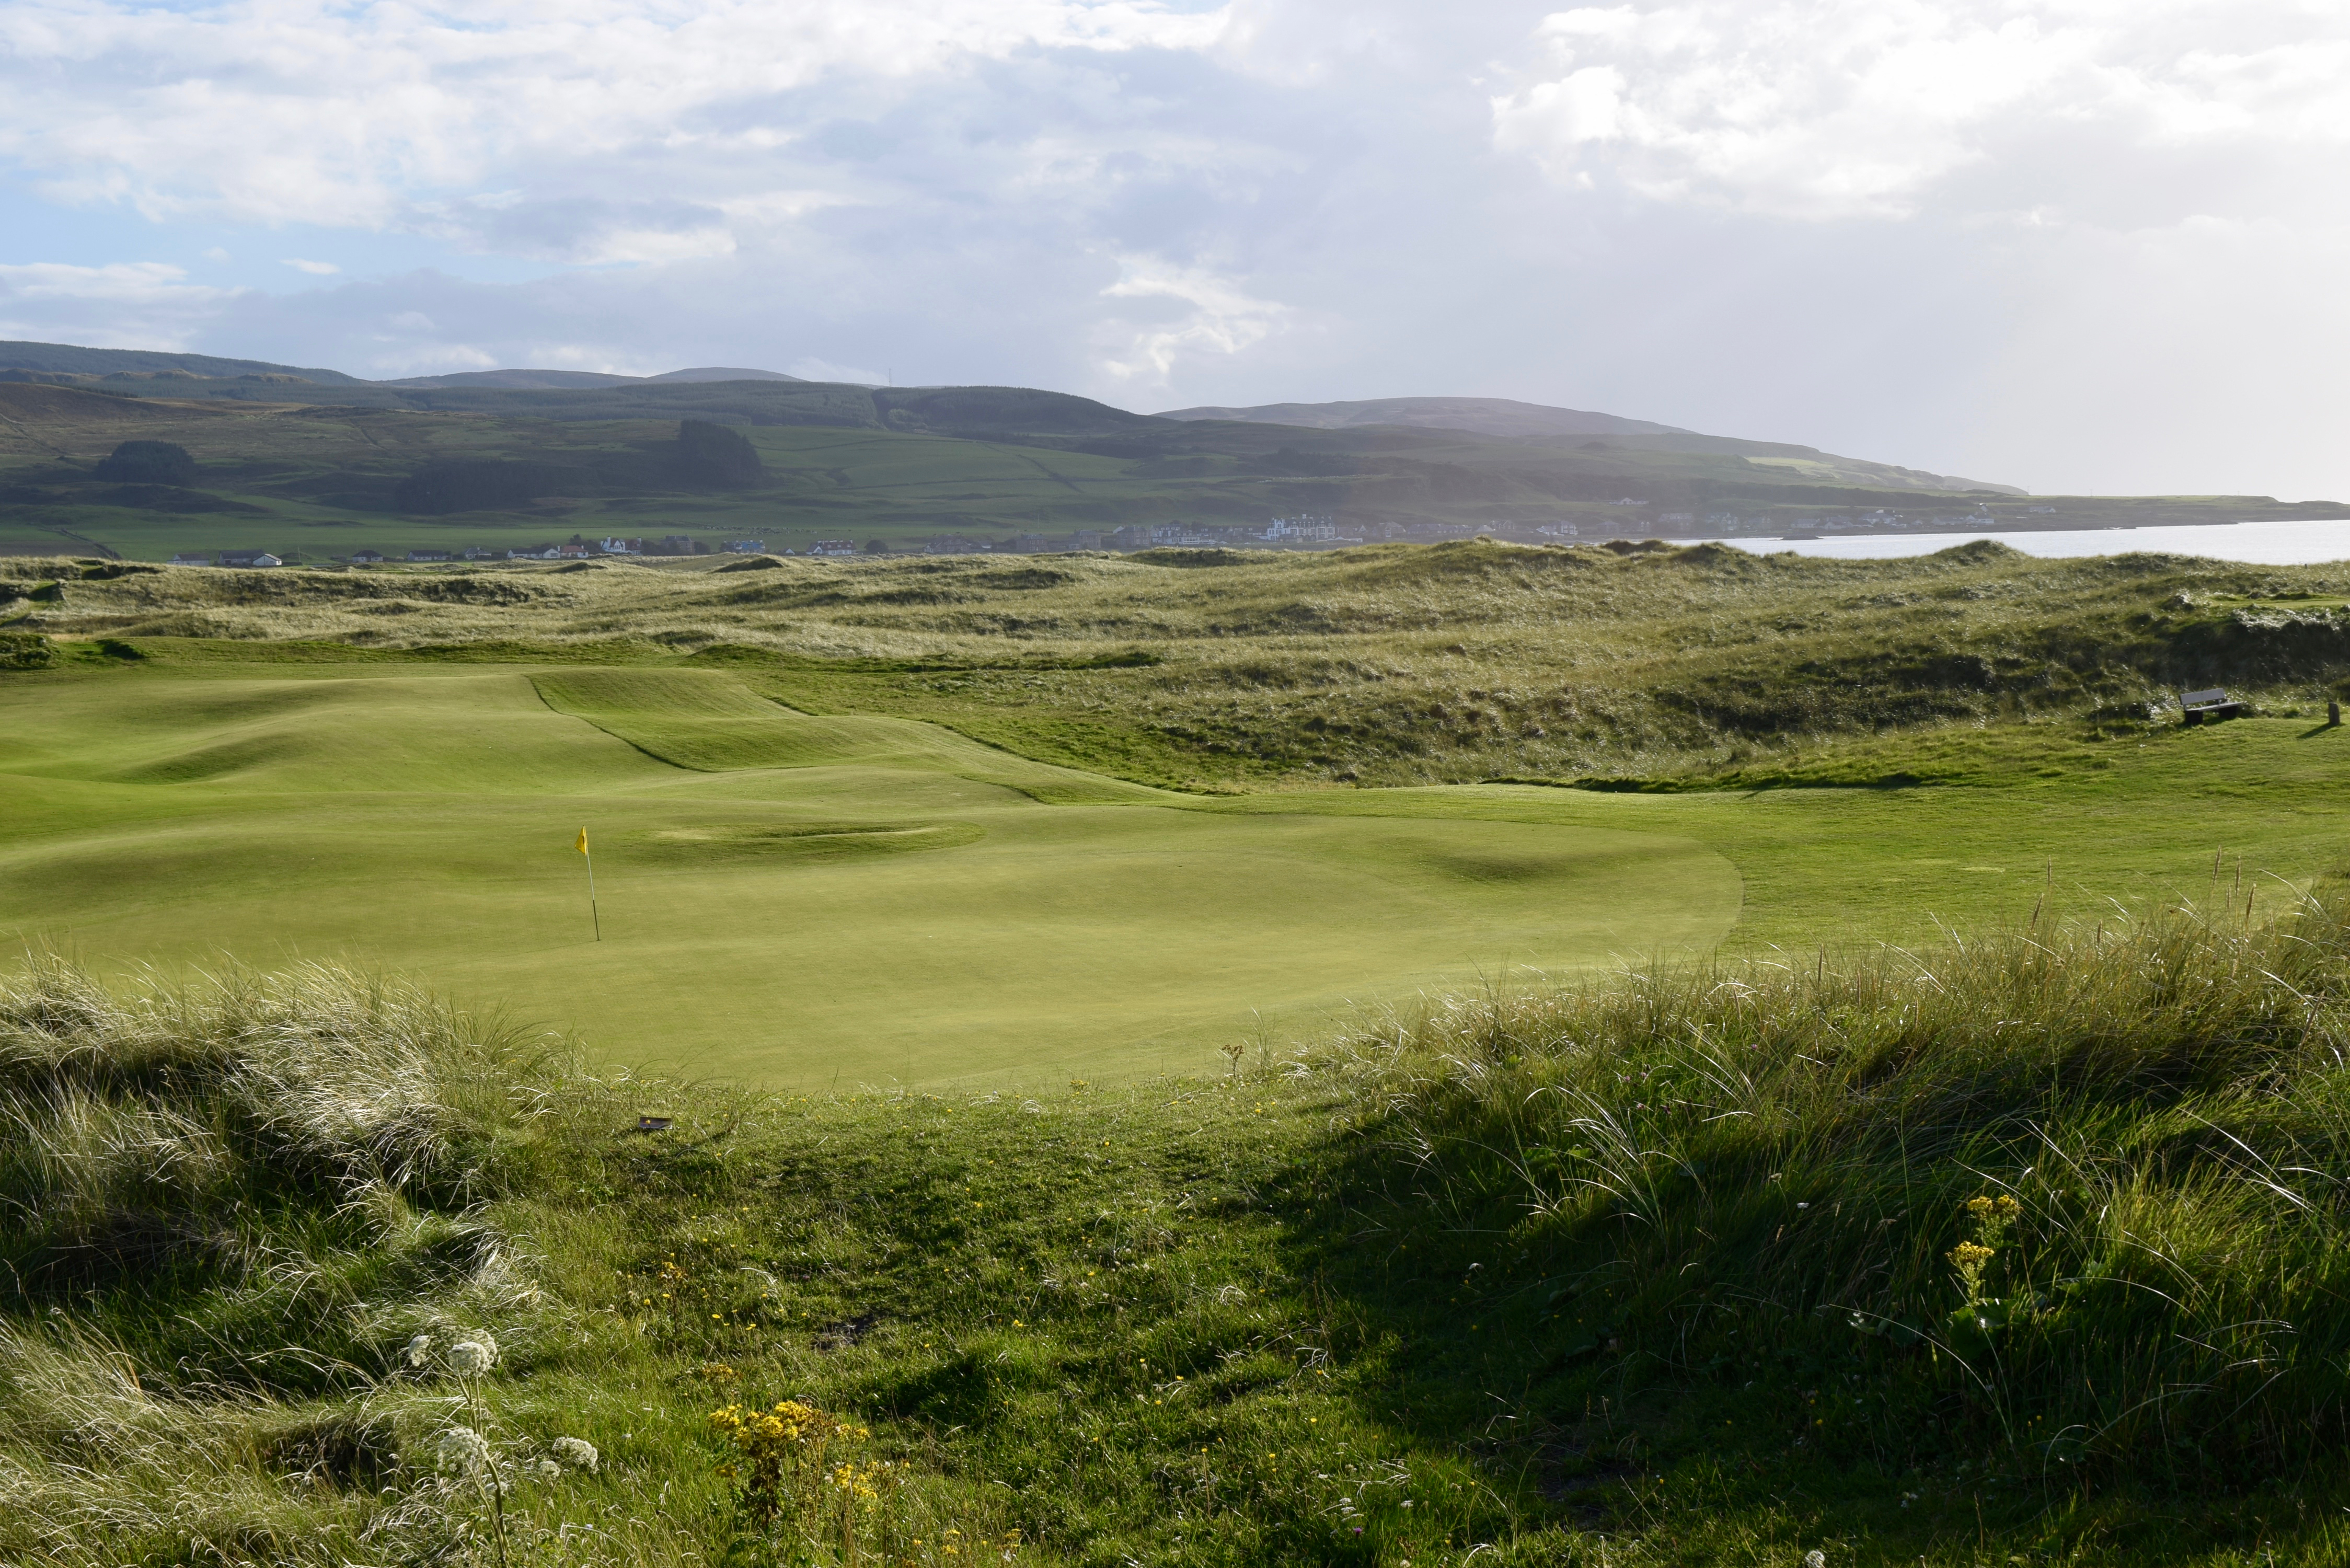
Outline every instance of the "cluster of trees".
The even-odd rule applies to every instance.
[[[707,420],[681,421],[672,462],[679,477],[689,483],[717,488],[745,488],[764,482],[766,473],[755,449],[739,431]]]
[[[700,489],[744,489],[763,483],[767,475],[755,449],[739,431],[712,421],[681,421],[674,442],[658,457],[658,470],[629,472],[628,464],[606,473],[569,464],[494,459],[455,459],[427,463],[400,482],[394,493],[394,504],[404,513],[437,514],[511,508],[549,496],[602,493],[665,483]]]
[[[195,483],[198,465],[190,452],[175,443],[134,439],[121,443],[95,468],[95,478],[123,483],[154,483],[185,487]]]

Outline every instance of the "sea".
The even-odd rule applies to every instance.
[[[1749,536],[1715,541],[1755,553],[1791,551],[1804,555],[1844,558],[1889,558],[1926,555],[1979,539],[1993,539],[2031,556],[2052,558],[2109,556],[2143,552],[2201,557],[2259,565],[2294,565],[2350,561],[2350,519],[2315,521],[2250,521],[2233,524],[2075,530],[2036,530],[1873,535],[1792,539]]]

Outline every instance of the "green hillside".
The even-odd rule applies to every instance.
[[[1015,387],[896,389],[770,379],[647,379],[588,387],[515,385],[547,376],[504,371],[419,384],[319,382],[273,372],[216,377],[170,368],[90,374],[0,371],[0,555],[70,549],[140,560],[240,548],[317,562],[377,552],[541,547],[570,537],[686,538],[707,549],[743,536],[799,552],[821,538],[906,548],[943,535],[969,548],[1039,551],[1262,542],[1273,518],[1320,519],[1312,544],[1466,536],[1481,530],[1520,540],[1805,532],[1863,521],[1917,528],[2131,525],[2343,514],[2332,503],[2281,504],[2267,497],[2024,499],[2012,491],[1797,447],[1649,429],[1586,433],[1573,418],[1552,433],[1483,433],[1422,422],[1308,427],[1260,421],[1139,416],[1085,399]],[[175,444],[195,462],[192,480],[125,483],[99,466],[125,440]],[[739,464],[681,458],[682,431],[714,427],[746,438]]]
[[[581,659],[701,656],[802,711],[885,716],[945,724],[996,746],[1090,772],[1175,787],[1404,785],[1518,779],[1658,789],[1683,781],[1840,784],[1972,781],[2043,767],[2081,769],[2147,738],[2149,704],[2174,704],[2179,690],[2230,685],[2284,710],[2318,711],[2350,670],[2350,568],[2255,567],[2147,554],[2045,561],[1983,542],[1908,561],[1842,561],[1698,546],[1540,547],[1467,542],[1301,553],[1176,550],[1027,558],[736,559],[243,571],[25,557],[0,564],[0,628],[67,639],[219,639],[237,648],[300,639],[317,658],[365,659],[390,650],[519,640]],[[2022,750],[1976,750],[1981,725],[2017,726]]]
[[[1005,388],[884,389],[773,380],[640,380],[593,388],[312,382],[254,375],[198,382],[170,368],[93,378],[21,370],[0,377],[0,553],[74,548],[151,560],[190,550],[258,549],[316,560],[378,550],[519,548],[572,536],[687,535],[707,545],[748,535],[783,550],[829,536],[907,544],[957,533],[1008,548],[1078,547],[1118,529],[1160,528],[1167,542],[1216,543],[1219,531],[1297,515],[1326,518],[1340,539],[1571,529],[1593,537],[1817,527],[1824,514],[1896,510],[1912,524],[1981,524],[2000,495],[1929,475],[1797,448],[1673,434],[1506,438],[1405,425],[1315,429],[1251,421],[1148,418],[1064,394]],[[180,445],[197,463],[192,483],[128,484],[99,476],[99,463],[127,439]],[[748,437],[758,467],[720,473],[673,460],[684,421],[717,422]],[[2141,522],[2300,514],[2262,499],[2119,506]]]

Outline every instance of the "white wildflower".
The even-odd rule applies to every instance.
[[[418,1333],[407,1345],[405,1354],[408,1364],[414,1368],[425,1366],[433,1340],[430,1333]]]
[[[551,1482],[560,1480],[564,1472],[561,1466],[551,1459],[541,1459],[532,1466],[534,1477],[543,1482]]]
[[[487,1333],[482,1333],[476,1338],[461,1341],[452,1345],[447,1353],[447,1360],[452,1369],[461,1376],[478,1376],[488,1371],[496,1362],[499,1354],[494,1341]]]
[[[552,1454],[566,1465],[593,1473],[599,1469],[599,1455],[598,1449],[586,1440],[570,1437],[560,1437],[549,1444]]]
[[[1803,1560],[1803,1568],[1826,1568],[1826,1556],[1823,1551],[1815,1549],[1807,1552]]]
[[[472,1428],[460,1424],[441,1433],[437,1445],[439,1463],[442,1471],[474,1476],[488,1465],[490,1458],[490,1445],[484,1437]]]

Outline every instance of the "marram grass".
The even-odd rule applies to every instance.
[[[0,981],[0,1059],[11,1134],[0,1328],[0,1563],[2338,1563],[2350,1322],[2344,1306],[2345,1020],[2350,926],[2322,900],[2270,924],[2191,910],[1893,950],[1628,973],[1537,992],[1440,1000],[1205,1080],[1003,1096],[787,1099],[602,1075],[398,984],[327,970],[108,989],[48,959]],[[629,1132],[644,1108],[676,1118],[663,1134]]]
[[[746,575],[740,561],[242,571],[20,556],[0,565],[0,659],[40,680],[87,669],[245,659],[301,664],[414,658],[627,664],[695,661],[735,670],[764,694],[808,710],[931,720],[1041,761],[1173,785],[1468,783],[1485,779],[1878,783],[1910,773],[1941,781],[1981,768],[1982,747],[1920,757],[1882,742],[2062,719],[2102,740],[2144,737],[2147,712],[2186,689],[2224,685],[2273,711],[2316,711],[2350,669],[2350,578],[2339,564],[2262,567],[2150,553],[2078,560],[2037,560],[1987,540],[1901,561],[1756,556],[1717,545],[1616,550],[1462,542],[1302,553],[1102,555],[778,560]]]
[[[2312,901],[2271,925],[2181,909],[2054,933],[2024,929],[1935,949],[1659,970],[1529,997],[1462,999],[1365,1028],[1307,1062],[1343,1077],[1365,1105],[1361,1128],[1411,1168],[1413,1197],[1514,1260],[1529,1291],[1529,1327],[1622,1403],[1709,1389],[1720,1399],[1809,1367],[1791,1440],[1841,1463],[1910,1466],[1957,1452],[2040,1482],[2116,1480],[2197,1489],[2330,1471],[2350,1431],[2350,940],[2341,904]]]

